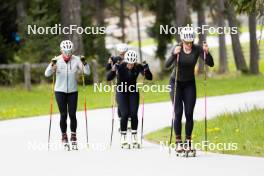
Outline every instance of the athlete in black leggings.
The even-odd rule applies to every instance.
[[[175,73],[178,70],[175,102],[175,113],[174,128],[176,136],[176,143],[182,143],[181,133],[182,125],[181,121],[182,121],[183,108],[185,113],[186,119],[185,131],[186,139],[189,142],[191,138],[193,127],[193,114],[196,101],[196,86],[195,82],[194,69],[196,64],[199,57],[202,58],[205,51],[206,55],[205,62],[208,66],[213,67],[214,65],[213,59],[211,55],[208,51],[208,46],[204,43],[203,47],[193,44],[194,34],[193,30],[189,27],[184,27],[181,33],[182,44],[174,48],[171,55],[165,62],[165,68],[169,68],[174,66],[173,72],[172,72],[170,80],[171,89],[170,96],[173,103],[174,99]],[[176,69],[177,55],[179,55],[178,65],[178,69],[177,69]]]
[[[56,80],[54,90],[56,99],[60,113],[60,125],[62,136],[62,140],[63,144],[69,148],[68,142],[67,127],[67,116],[69,115],[70,119],[70,123],[71,135],[70,141],[72,142],[73,149],[77,149],[77,139],[76,134],[77,124],[76,113],[78,97],[77,81],[77,77],[78,73],[83,73],[89,76],[90,72],[89,66],[84,59],[80,59],[78,56],[72,55],[73,49],[73,44],[70,40],[66,40],[61,42],[60,47],[61,51],[61,55],[54,58],[52,63],[50,63],[45,72],[45,76],[49,77],[54,74],[56,74]],[[56,65],[55,63],[56,60]]]
[[[137,141],[138,116],[139,98],[139,93],[137,87],[136,87],[138,75],[141,73],[147,80],[152,80],[152,75],[147,64],[142,65],[136,63],[137,55],[134,51],[130,50],[126,52],[124,62],[120,64],[115,64],[110,72],[108,73],[107,78],[108,81],[113,80],[117,75],[117,85],[116,96],[118,107],[120,110],[121,116],[121,120],[120,124],[121,128],[121,145],[125,144],[127,143],[126,139],[127,129],[128,117],[131,117],[132,139],[132,143],[136,143]]]

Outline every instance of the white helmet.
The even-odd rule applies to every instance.
[[[195,35],[193,27],[187,26],[183,28],[182,29],[180,33],[180,36],[181,40],[188,42],[193,42],[195,37]]]
[[[119,44],[118,44],[116,48],[118,52],[121,52],[119,53],[124,52],[125,52],[129,49],[128,48],[127,44],[123,43]]]
[[[124,58],[124,62],[131,64],[138,62],[137,61],[137,53],[136,52],[132,50],[128,50],[125,54]]]
[[[65,40],[61,42],[60,45],[60,49],[61,51],[72,52],[73,50],[73,43],[69,40]]]

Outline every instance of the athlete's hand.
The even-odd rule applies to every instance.
[[[80,56],[80,59],[84,66],[87,64],[87,63],[84,56]]]
[[[113,56],[109,57],[108,62],[109,64],[113,64],[113,57],[111,57]]]
[[[142,65],[143,63],[143,67],[144,71],[149,69],[149,67],[147,63],[145,62],[147,61],[143,61]]]
[[[209,50],[208,44],[204,41],[203,44],[203,51],[207,53],[205,54],[208,54]]]
[[[180,53],[181,47],[182,46],[176,46],[173,52],[174,55],[176,55]]]
[[[56,72],[57,66],[55,63],[53,66],[52,64],[52,71],[55,72]]]

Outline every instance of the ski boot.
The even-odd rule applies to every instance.
[[[64,149],[64,150],[69,151],[70,151],[70,146],[68,140],[67,133],[63,133],[62,136],[62,142]]]
[[[176,140],[176,149],[175,147],[176,156],[183,156],[184,154],[184,150],[182,141],[180,137],[177,137]]]
[[[134,149],[139,149],[140,147],[140,145],[137,138],[137,131],[136,130],[132,130],[131,134],[133,135],[131,135],[132,147]]]
[[[130,145],[127,140],[127,132],[123,132],[122,130],[121,135],[121,148],[124,149],[130,149]]]
[[[71,140],[72,150],[78,150],[77,143],[77,141],[76,132],[72,132],[71,135],[70,142]]]
[[[184,145],[184,149],[185,157],[195,157],[196,155],[196,151],[192,146],[192,142],[191,138],[186,138]]]

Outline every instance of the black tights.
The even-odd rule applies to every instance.
[[[176,136],[181,136],[182,125],[181,120],[182,122],[183,106],[184,108],[185,115],[186,119],[185,132],[186,137],[191,137],[193,128],[193,114],[196,101],[196,87],[195,80],[190,80],[192,81],[180,82],[182,81],[177,81],[176,95],[175,106],[175,113],[174,128]],[[171,89],[170,95],[173,103],[173,99],[174,89],[175,79],[171,79],[170,81]]]
[[[121,125],[121,131],[127,131],[127,128],[128,118],[131,117],[131,126],[132,130],[137,130],[138,124],[138,117],[139,99],[139,93],[137,92],[117,92],[116,95],[117,102],[118,104],[118,108],[120,112],[121,118],[120,127]]]
[[[67,117],[69,112],[70,121],[70,124],[71,132],[76,132],[77,126],[76,112],[77,106],[78,96],[78,92],[69,93],[59,92],[55,92],[56,99],[60,113],[60,126],[62,134],[67,132]]]

